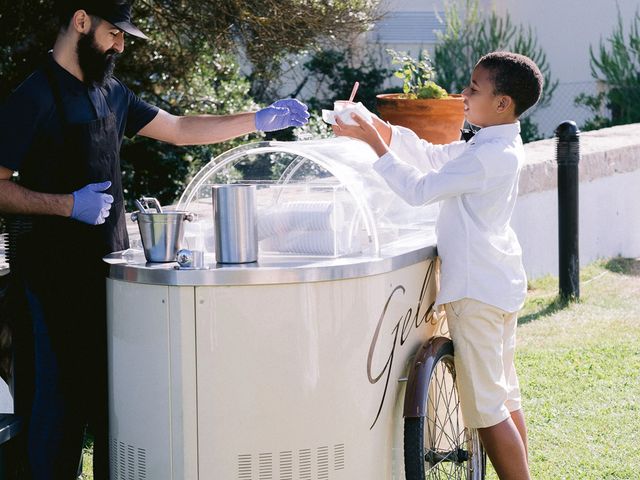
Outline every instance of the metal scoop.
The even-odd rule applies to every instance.
[[[140,212],[145,213],[151,213],[149,208],[154,208],[156,211],[156,213],[163,213],[163,211],[159,201],[154,197],[141,197],[140,200],[136,199],[135,202]]]
[[[148,213],[146,207],[142,204],[140,200],[136,199],[135,202],[136,206],[141,213]]]

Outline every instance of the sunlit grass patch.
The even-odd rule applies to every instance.
[[[558,297],[558,278],[548,277],[531,282],[528,298],[520,317],[516,359],[529,431],[531,472],[534,479],[572,479],[639,479],[640,457],[634,453],[640,440],[640,318],[640,263],[638,259],[615,258],[592,263],[581,270],[580,300],[576,302],[566,302]],[[488,478],[497,478],[489,468]]]

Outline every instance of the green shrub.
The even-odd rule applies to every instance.
[[[636,11],[631,23],[628,35],[625,31],[621,14],[618,14],[618,22],[611,36],[605,42],[601,42],[596,52],[590,46],[590,58],[592,77],[606,84],[605,90],[595,95],[582,94],[576,98],[576,104],[584,106],[593,112],[594,116],[580,127],[584,130],[592,130],[610,126],[640,122],[640,11]],[[609,110],[610,115],[603,114],[605,107]]]
[[[261,134],[254,134],[213,145],[178,147],[140,136],[125,142],[121,151],[124,190],[128,207],[132,209],[134,200],[143,195],[154,195],[164,204],[174,203],[193,176],[208,162],[225,151],[249,140],[261,138]],[[159,83],[153,90],[141,92],[141,96],[151,103],[160,103],[164,109],[178,115],[201,114],[223,114],[239,112],[258,108],[249,95],[250,83],[241,73],[233,56],[220,53],[211,53],[211,49],[206,47],[183,74],[183,79],[179,81]]]

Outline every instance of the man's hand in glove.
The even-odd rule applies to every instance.
[[[298,127],[306,124],[309,118],[309,114],[306,105],[295,99],[283,99],[275,102],[269,106],[260,110],[256,113],[255,120],[256,129],[267,132],[278,130],[293,126]]]
[[[103,224],[110,213],[111,206],[113,202],[113,196],[103,192],[112,186],[110,180],[102,183],[89,184],[73,193],[74,202],[71,217],[76,220],[91,225]]]

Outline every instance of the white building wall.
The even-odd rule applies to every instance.
[[[532,26],[537,33],[538,43],[546,53],[554,76],[564,82],[579,82],[591,80],[589,46],[597,47],[600,41],[610,36],[618,20],[618,5],[624,22],[628,26],[634,14],[640,7],[640,2],[633,0],[541,0],[534,2],[526,2],[519,0],[495,0],[496,11],[503,14],[508,11],[514,22]]]
[[[640,196],[637,187],[640,183],[640,169],[634,172],[600,178],[590,181],[580,183],[579,200],[579,256],[581,267],[598,259],[619,256],[634,258],[640,257]],[[558,276],[558,190],[545,191],[528,193],[518,198],[512,221],[513,228],[518,236],[523,252],[523,260],[528,277],[532,279],[547,275]]]
[[[389,49],[406,52],[417,58],[422,50],[427,50],[432,56],[437,41],[435,31],[442,29],[441,19],[444,15],[444,2],[440,0],[435,1],[405,0],[382,0],[379,10],[385,14],[385,18],[367,34],[368,42],[377,46],[383,50]],[[402,85],[402,81],[394,77],[388,81],[386,87],[398,87]],[[491,0],[480,0],[479,2],[482,8],[491,8]],[[384,56],[385,66],[395,69],[390,62],[390,57]],[[425,22],[420,28],[415,24],[420,21]],[[415,36],[411,36],[415,32]]]
[[[618,22],[618,6],[626,29],[630,26],[634,14],[640,7],[638,0],[564,0],[560,1],[542,0],[535,2],[526,2],[514,0],[496,0],[496,9],[500,14],[508,11],[515,23],[531,25],[537,33],[538,43],[546,53],[553,76],[560,81],[551,106],[547,109],[538,111],[534,116],[543,132],[549,136],[555,127],[564,120],[573,118],[579,125],[593,115],[584,107],[576,107],[573,102],[577,95],[584,92],[590,94],[596,93],[598,87],[591,74],[589,46],[597,50],[601,41],[605,41],[612,33]]]
[[[500,15],[508,12],[514,23],[531,26],[537,34],[538,43],[546,53],[554,76],[564,82],[579,82],[591,80],[591,69],[589,63],[589,45],[596,47],[601,40],[605,40],[612,32],[618,21],[618,6],[624,22],[627,26],[640,6],[639,0],[539,0],[535,2],[524,2],[520,0],[480,0],[480,8],[489,9],[494,8]],[[381,5],[382,10],[389,12],[406,12],[443,11],[444,1],[406,0],[384,0]],[[464,0],[457,0],[462,4]]]
[[[565,119],[572,119],[581,124],[593,115],[587,109],[574,105],[574,99],[581,93],[595,94],[598,88],[595,80],[591,75],[589,47],[597,48],[601,40],[605,40],[610,36],[618,21],[618,7],[623,19],[623,23],[628,27],[634,14],[640,7],[638,0],[541,0],[534,2],[525,2],[521,0],[480,0],[480,7],[486,11],[494,7],[499,14],[509,13],[514,23],[533,27],[539,45],[546,53],[553,78],[560,81],[550,107],[535,112],[534,119],[545,136],[552,136],[554,128]],[[381,7],[390,13],[397,12],[408,12],[443,11],[443,1],[405,0],[385,0]],[[416,55],[423,44],[416,43],[392,44],[391,48],[409,51]],[[435,44],[426,44],[427,48],[432,51]],[[375,37],[371,37],[371,41],[376,42]],[[457,0],[461,4],[465,0]]]

